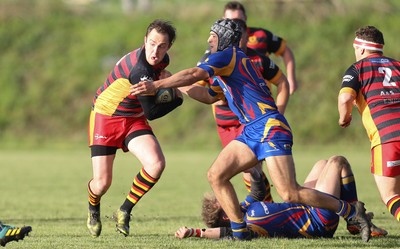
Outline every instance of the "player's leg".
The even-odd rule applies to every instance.
[[[243,218],[243,214],[240,208],[238,199],[234,188],[230,181],[231,178],[241,172],[253,167],[258,161],[253,152],[247,145],[234,139],[233,141],[226,146],[220,153],[208,171],[208,179],[218,201],[225,212],[231,221],[231,226],[233,230],[233,236],[234,236],[240,239],[245,239],[250,236]]]
[[[352,205],[349,203],[335,198],[331,196],[309,188],[301,187],[296,180],[294,164],[293,159],[291,155],[284,155],[282,156],[271,156],[266,158],[269,174],[278,193],[285,202],[300,203],[316,207],[328,209],[335,212],[339,215],[349,219],[355,219],[362,224],[362,237],[364,241],[368,241],[370,237],[370,224],[367,219],[365,212],[364,204],[360,202],[356,203],[356,205]]]
[[[340,198],[341,188],[341,178],[342,172],[344,165],[344,160],[347,161],[346,159],[340,156],[334,156],[329,158],[326,163],[321,172],[315,184],[315,189],[324,193],[326,193],[336,197],[336,198]]]
[[[223,147],[224,147],[241,134],[244,126],[242,125],[221,126],[217,125],[217,129],[220,139],[222,146]],[[268,202],[273,202],[273,199],[270,190],[271,187],[267,177],[266,176],[264,172],[263,173],[263,178],[267,191],[264,200]],[[251,185],[250,180],[250,174],[244,172],[243,175],[243,179],[246,189],[250,192]],[[262,172],[262,162],[258,162],[255,167],[258,167]]]
[[[128,143],[128,148],[130,152],[136,156],[142,165],[142,167],[135,177],[130,190],[124,202],[114,215],[114,217],[117,222],[117,230],[126,236],[129,236],[129,227],[130,215],[134,206],[138,203],[143,196],[151,190],[153,186],[157,183],[165,167],[165,159],[160,146],[157,140],[151,131],[144,131],[139,131],[140,135],[136,136],[134,135]]]
[[[326,160],[321,160],[316,163],[313,167],[306,179],[305,184],[302,185],[305,187],[314,188],[322,192],[330,194],[342,200],[352,203],[358,201],[355,180],[354,176],[349,163],[345,157],[341,156],[333,156]]]
[[[390,213],[394,216],[396,220],[400,221],[400,153],[400,142],[392,142],[376,146],[371,150],[372,154],[372,166],[371,170],[374,175],[375,181],[378,187],[382,200],[387,207]]]
[[[331,156],[328,160],[324,160],[320,161],[314,166],[312,172],[318,166],[319,175],[314,188],[322,192],[330,194],[342,200],[346,201],[350,203],[354,203],[358,201],[356,185],[355,178],[351,169],[351,167],[348,161],[345,157],[341,156]],[[373,214],[373,212],[366,213],[371,225],[371,237],[383,236],[387,235],[387,231],[376,226],[372,222]],[[352,234],[359,234],[361,229],[358,223],[351,220],[346,220],[347,226],[347,230]],[[325,164],[322,163],[325,161]],[[318,174],[314,174],[315,176]]]
[[[394,217],[397,221],[400,221],[400,176],[390,177],[389,177],[374,175],[375,181],[377,185],[382,200],[385,204],[387,207],[389,211]]]
[[[113,160],[114,162],[116,148],[110,149],[114,154],[109,155],[97,156],[93,156],[92,159],[93,177],[88,183],[88,193],[89,209],[88,213],[87,226],[91,235],[94,237],[98,237],[100,235],[102,228],[100,213],[100,202],[101,198],[107,191],[111,185],[112,181],[112,174]],[[92,156],[96,149],[92,146]]]
[[[307,176],[303,184],[304,187],[311,188],[315,188],[317,182],[320,176],[326,165],[327,161],[328,160],[318,160],[313,166],[311,170]]]
[[[95,237],[100,235],[102,227],[100,216],[100,204],[101,196],[105,194],[111,185],[112,179],[112,169],[115,156],[117,149],[116,144],[118,144],[122,131],[121,120],[117,117],[112,117],[99,114],[92,111],[90,117],[88,135],[91,152],[93,177],[88,184],[88,191],[89,209],[87,222],[87,226],[91,235]],[[122,145],[122,140],[120,142]]]
[[[264,201],[267,202],[273,202],[273,198],[271,194],[271,186],[266,175],[265,174],[262,169],[262,161],[261,161],[257,163],[255,167],[260,171],[262,172],[262,176],[264,184],[266,188],[266,194],[264,198]],[[251,175],[248,173],[244,172],[243,175],[243,180],[247,189],[249,193],[251,188],[251,183],[250,178],[251,180]]]

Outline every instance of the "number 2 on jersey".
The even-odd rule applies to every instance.
[[[390,82],[392,74],[392,70],[390,68],[384,67],[379,67],[378,69],[379,73],[385,74],[383,82],[382,82],[384,87],[396,86],[396,83],[394,82]]]

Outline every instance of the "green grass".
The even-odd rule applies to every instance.
[[[358,185],[359,199],[365,201],[367,209],[375,213],[375,223],[387,229],[390,234],[385,238],[373,239],[367,244],[363,243],[360,238],[348,234],[342,221],[334,238],[313,240],[265,239],[254,240],[249,242],[211,241],[196,239],[177,240],[172,236],[178,227],[185,225],[192,227],[202,227],[200,216],[200,204],[203,193],[210,190],[206,177],[206,171],[219,151],[191,151],[166,149],[167,168],[158,184],[139,203],[134,209],[131,224],[131,235],[127,238],[115,232],[115,223],[109,218],[124,200],[133,178],[139,170],[139,165],[132,155],[119,152],[114,169],[114,178],[112,186],[102,200],[102,209],[103,231],[100,237],[95,239],[90,237],[85,225],[87,212],[87,196],[86,185],[91,176],[91,166],[88,148],[58,150],[54,149],[40,150],[0,150],[1,165],[0,172],[1,206],[0,219],[6,223],[16,225],[31,225],[33,229],[32,234],[23,241],[9,243],[6,248],[97,248],[224,248],[228,247],[239,248],[340,248],[357,248],[361,247],[376,248],[384,248],[398,247],[400,238],[399,225],[389,213],[381,202],[372,177],[369,171],[369,151],[367,146],[325,146],[303,147],[297,144],[294,150],[298,181],[302,182],[314,161],[335,154],[344,154],[352,164]],[[246,192],[239,176],[233,179],[240,199],[244,197]],[[280,200],[272,188],[276,202]]]

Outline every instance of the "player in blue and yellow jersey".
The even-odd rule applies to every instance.
[[[300,204],[288,203],[271,203],[260,201],[263,197],[266,190],[260,172],[253,170],[251,174],[251,179],[252,185],[250,194],[246,197],[246,201],[242,203],[244,216],[249,228],[255,237],[274,237],[297,238],[329,238],[333,237],[339,222],[339,216],[333,212],[328,210]],[[326,160],[318,160],[314,165],[305,181],[304,186],[311,188],[350,202],[357,201],[357,195],[355,179],[348,161],[343,156],[333,156]],[[205,229],[182,227],[176,231],[175,236],[181,239],[191,237],[214,238],[214,239],[232,237],[232,230],[230,227],[229,221],[214,195],[209,193],[203,198],[202,213],[202,217],[205,224],[208,228]],[[371,236],[387,236],[387,231],[376,226],[371,223]],[[359,227],[354,226],[351,231],[353,234],[359,231]],[[373,213],[368,213],[368,218],[373,219]]]
[[[288,123],[285,118],[278,110],[269,88],[262,76],[251,61],[238,46],[241,35],[241,31],[237,23],[229,19],[222,19],[217,21],[212,25],[208,41],[211,53],[207,60],[196,67],[183,70],[167,78],[155,81],[142,81],[131,86],[131,93],[135,95],[153,94],[160,88],[170,87],[193,86],[185,92],[190,96],[204,103],[212,103],[222,99],[226,100],[230,108],[238,117],[240,122],[245,125],[241,135],[224,147],[208,171],[208,180],[221,206],[226,213],[230,220],[233,231],[233,236],[239,239],[251,239],[251,235],[243,218],[235,190],[230,181],[232,177],[253,167],[260,161],[265,160],[270,177],[280,197],[286,202],[298,203],[328,209],[347,219],[351,219],[360,224],[362,229],[361,233],[363,241],[368,241],[370,237],[370,224],[366,216],[363,202],[350,203],[322,193],[313,189],[302,187],[297,183],[294,163],[292,155],[292,132]],[[191,85],[200,80],[205,80],[215,76],[215,81],[208,90],[202,86]]]
[[[239,46],[251,60],[256,68],[258,69],[268,85],[269,89],[273,84],[277,88],[275,101],[279,112],[284,114],[289,97],[289,84],[286,77],[275,63],[268,57],[261,54],[254,50],[247,47],[248,36],[246,32],[247,28],[246,22],[240,19],[233,19],[239,24],[242,31],[242,36],[240,40]],[[224,147],[231,141],[241,134],[244,125],[240,123],[238,118],[230,109],[226,101],[218,101],[212,105],[213,112],[219,137],[223,147]],[[263,173],[265,183],[268,190],[265,197],[265,201],[273,202],[273,199],[270,190],[270,184],[265,174]],[[243,177],[247,189],[250,190],[250,179],[248,174],[244,172]],[[207,51],[201,60],[202,63],[210,55],[209,50]],[[201,81],[196,83],[205,86],[209,86],[209,81]],[[261,169],[263,163],[258,163],[257,166]]]
[[[365,128],[371,143],[371,151],[372,157],[371,166],[371,170],[378,188],[382,200],[386,205],[390,213],[400,222],[400,61],[387,57],[383,55],[384,39],[382,32],[375,27],[371,26],[367,26],[359,29],[355,32],[355,38],[353,45],[355,52],[356,62],[351,65],[347,70],[342,80],[342,86],[338,97],[339,125],[344,128],[350,125],[352,118],[351,114],[355,103],[362,118],[362,122]]]
[[[92,236],[96,237],[100,235],[102,227],[100,216],[100,200],[110,187],[112,180],[113,164],[117,149],[121,149],[125,152],[129,151],[136,156],[142,165],[141,169],[134,179],[130,191],[121,207],[117,210],[113,217],[117,221],[116,229],[125,236],[129,236],[129,224],[131,211],[135,205],[158,181],[165,167],[165,159],[160,146],[147,120],[152,120],[163,116],[182,104],[182,95],[177,89],[176,92],[178,97],[167,103],[158,103],[155,96],[132,96],[129,91],[132,84],[144,79],[153,80],[169,76],[169,72],[165,70],[169,63],[169,57],[167,53],[174,41],[176,36],[175,28],[169,22],[161,20],[155,20],[148,26],[144,41],[144,45],[122,57],[108,76],[104,83],[96,92],[93,102],[89,125],[89,145],[91,149],[93,172],[93,178],[88,182],[89,208],[87,226]]]
[[[295,74],[295,59],[291,49],[287,45],[286,40],[274,34],[270,31],[262,28],[245,26],[246,31],[243,36],[246,36],[246,44],[240,47],[254,63],[263,74],[266,72],[271,72],[271,69],[267,70],[265,65],[259,64],[265,62],[264,57],[268,58],[271,53],[283,59],[286,69],[287,79],[289,83],[289,94],[293,94],[297,88],[297,82]],[[218,133],[222,143],[223,147],[240,134],[243,127],[240,124],[235,114],[231,111],[227,105],[221,104],[219,102],[212,105],[217,125]],[[247,17],[245,7],[239,1],[231,1],[225,4],[223,15],[223,18],[236,19],[242,20],[246,25]],[[284,84],[279,84],[277,92],[276,101],[279,111],[283,114],[286,107],[288,96],[285,96],[286,91],[280,88]],[[244,182],[249,190],[249,179],[248,174],[244,174]],[[266,200],[269,201],[273,201],[271,194],[267,193]],[[265,175],[265,182],[268,188],[270,188],[269,182]],[[205,56],[208,56],[210,50],[207,50]],[[263,166],[259,162],[258,167]],[[266,79],[274,82],[267,77]]]

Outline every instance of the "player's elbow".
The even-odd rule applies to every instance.
[[[144,114],[147,120],[154,120],[160,117],[161,117],[156,111],[152,111],[152,110],[150,111],[145,111]]]

